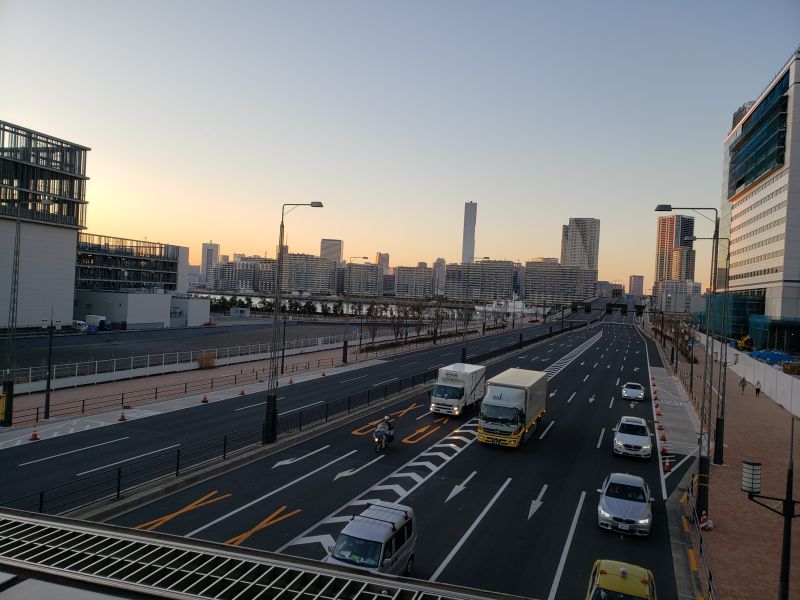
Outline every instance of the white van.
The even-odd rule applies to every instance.
[[[80,333],[86,333],[88,330],[88,324],[84,321],[77,320],[73,320],[72,325],[73,328]]]
[[[352,567],[374,572],[396,575],[410,575],[414,562],[414,553],[417,541],[416,525],[413,510],[407,506],[385,502],[369,504],[360,515],[354,515],[339,535],[335,545],[328,548],[329,555],[326,559],[327,563]]]

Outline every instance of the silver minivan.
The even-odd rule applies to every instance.
[[[377,502],[368,505],[362,513],[353,516],[339,535],[335,545],[328,548],[329,555],[326,559],[327,563],[358,568],[369,571],[397,575],[410,575],[413,568],[417,537],[416,526],[413,509],[407,506],[385,502]]]

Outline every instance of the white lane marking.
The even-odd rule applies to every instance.
[[[667,494],[665,480],[665,475],[663,471],[663,463],[660,455],[661,445],[658,435],[656,438],[658,462],[657,461],[661,485],[663,500],[666,501],[668,497]],[[651,397],[652,399],[652,374],[649,361],[649,351],[646,340],[637,327],[636,331],[644,344],[646,355],[646,361],[648,372],[648,386],[650,387]],[[656,418],[655,411],[655,403],[650,402],[654,422]]]
[[[508,478],[472,524],[465,534],[453,548],[431,577],[429,581],[436,581],[441,574],[456,554],[485,516],[499,497],[505,490],[512,479]]]
[[[573,392],[571,396],[568,398],[567,403],[570,403],[575,396],[576,394],[576,392]]]
[[[599,449],[602,443],[605,431],[605,428],[602,428],[598,439],[597,446],[595,446]]]
[[[418,417],[417,416],[416,420],[420,420],[426,416],[433,413],[426,411]]]
[[[532,500],[530,509],[529,510],[528,521],[532,517],[539,508],[543,505],[542,498],[548,488],[548,484],[544,484],[539,494],[536,499]]]
[[[581,494],[577,508],[575,512],[565,545],[563,549],[561,557],[548,598],[548,600],[554,600],[557,592],[560,581],[569,551],[576,527],[579,515],[585,499],[586,493],[584,490]]]
[[[541,434],[539,438],[540,440],[544,438],[548,432],[552,427],[555,423],[555,421],[551,421],[548,425],[544,432]]]
[[[372,465],[385,456],[385,454],[382,454],[365,464],[360,467],[355,468],[347,470],[340,472],[334,477],[334,481],[342,477],[347,477],[351,476]]]
[[[611,400],[609,405],[609,409],[611,409],[613,406],[614,401],[614,397],[612,395]]]
[[[531,357],[531,362],[535,362],[540,357],[536,356],[532,358]]]
[[[370,375],[363,375],[361,376],[360,376],[344,380],[341,380],[337,383],[345,383],[349,382],[368,377]]]
[[[341,460],[357,452],[359,450],[353,450],[305,474],[300,477],[253,500],[188,533],[185,537],[192,537],[214,525],[234,515],[295,484],[340,461]]]
[[[177,444],[149,452],[135,456],[131,457],[112,463],[76,474],[76,476],[80,476],[88,474],[121,464],[133,460],[175,448],[179,447],[181,444]]]
[[[446,356],[450,355],[450,352],[447,352],[440,354],[440,356]]]
[[[393,379],[388,380],[374,384],[372,387],[376,387],[390,383],[398,380],[397,378],[393,378]]]
[[[598,364],[597,361],[595,364],[594,362],[593,368],[596,368]]]
[[[583,382],[586,382],[589,377],[589,374],[588,374],[583,378]]]
[[[128,439],[130,436],[124,437],[104,442],[84,447],[68,451],[54,455],[38,459],[19,464],[18,466],[21,467],[40,462],[63,456],[109,444]]]
[[[241,407],[234,409],[234,412],[240,411],[259,406],[265,405],[267,401],[263,401],[258,403]]]
[[[405,366],[413,364],[415,364],[419,361],[409,361],[411,362],[395,365],[398,366]]]
[[[330,445],[326,445],[304,455],[297,457],[283,460],[276,463],[270,468],[272,469],[281,466],[292,464],[315,454],[319,452],[323,451],[330,447]]]
[[[527,355],[522,355],[517,357],[519,359],[523,359],[527,358]]]
[[[476,475],[477,471],[473,471],[462,483],[455,485],[450,493],[444,502],[446,503],[466,488],[466,486],[471,479]]]
[[[686,456],[676,464],[672,468],[669,473],[666,474],[664,478],[665,479],[676,470],[685,462],[690,458],[692,458],[699,451],[695,447],[692,452]]]
[[[619,376],[616,381],[616,385],[619,386],[620,380]]]

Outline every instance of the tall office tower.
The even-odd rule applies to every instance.
[[[343,257],[343,244],[342,240],[334,239],[322,239],[320,246],[320,257],[336,263],[337,267],[342,265]]]
[[[477,210],[477,203],[468,201],[465,205],[462,250],[462,263],[471,263],[474,261],[475,249],[475,234]]]
[[[567,266],[577,267],[582,269],[597,270],[598,266],[599,242],[600,223],[599,219],[589,218],[569,218],[569,224],[562,227],[561,264]]]
[[[639,275],[631,275],[629,278],[629,294],[637,298],[638,298],[644,295],[644,280],[643,276]]]
[[[215,266],[219,261],[220,246],[210,241],[210,242],[202,244],[201,267],[201,283],[208,283],[211,278],[212,272]]]
[[[730,265],[728,283],[734,302],[747,313],[764,314],[773,320],[763,332],[764,344],[770,339],[785,351],[798,351],[800,344],[799,326],[797,320],[800,316],[800,84],[800,49],[798,47],[754,103],[742,106],[733,116],[732,128],[724,142],[723,191],[721,201],[721,237],[730,238]],[[721,239],[719,247],[719,266],[724,267],[728,255],[725,242]],[[724,289],[726,277],[718,278],[717,290]],[[763,310],[756,302],[763,302]]]
[[[695,253],[692,240],[686,240],[694,235],[694,217],[679,215],[658,216],[657,225],[657,241],[654,286],[657,286],[660,281],[666,280],[679,281],[694,280],[695,270]]]
[[[384,253],[378,252],[376,255],[375,264],[381,266],[383,270],[383,274],[389,274],[389,253]]]

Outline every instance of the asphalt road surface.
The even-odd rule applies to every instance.
[[[663,481],[656,456],[647,462],[613,456],[611,430],[622,415],[641,416],[653,422],[652,402],[622,403],[619,388],[627,381],[637,381],[649,387],[648,365],[661,366],[658,357],[630,323],[607,323],[554,338],[521,351],[489,367],[488,377],[512,366],[546,370],[551,374],[547,417],[526,445],[516,450],[491,447],[476,442],[474,415],[456,419],[427,414],[427,396],[423,394],[366,416],[358,422],[321,434],[282,452],[201,483],[131,511],[115,520],[119,524],[321,559],[350,515],[361,511],[365,502],[376,499],[411,504],[418,518],[419,542],[415,558],[415,577],[539,598],[570,599],[582,597],[593,560],[608,558],[644,565],[654,571],[660,598],[677,596],[664,500],[679,476]],[[649,539],[634,538],[600,530],[596,523],[597,489],[608,472],[623,471],[644,476],[654,495],[654,529]],[[394,415],[397,439],[384,455],[373,454],[369,434],[384,412]]]

